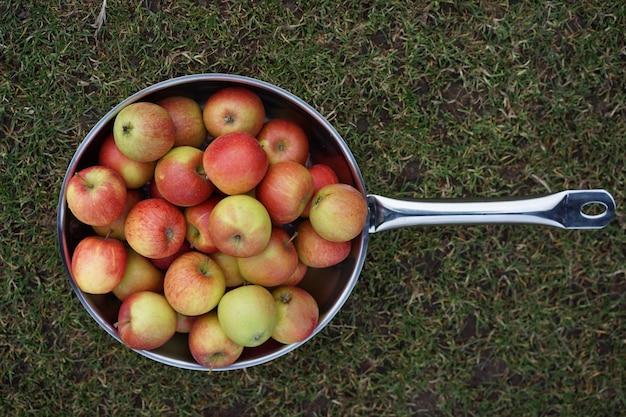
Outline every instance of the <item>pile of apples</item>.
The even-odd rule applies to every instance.
[[[339,263],[350,254],[352,240],[362,233],[368,210],[364,195],[355,188],[340,181],[331,167],[311,160],[308,134],[296,122],[282,118],[267,119],[263,102],[255,92],[242,86],[225,87],[209,95],[202,106],[190,97],[174,96],[155,102],[135,102],[124,107],[115,118],[113,128],[99,149],[97,164],[80,170],[67,181],[66,198],[69,210],[81,222],[93,228],[94,233],[80,240],[71,257],[71,273],[77,286],[87,294],[114,294],[121,302],[115,326],[122,342],[133,349],[150,350],[166,344],[176,332],[187,333],[190,352],[199,364],[213,368],[235,363],[245,347],[257,347],[271,338],[285,344],[300,342],[310,335],[318,324],[319,308],[313,296],[298,285],[309,268],[325,268]]]

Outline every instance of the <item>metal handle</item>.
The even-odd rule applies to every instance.
[[[411,201],[395,199],[374,195],[367,195],[370,212],[369,232],[373,233],[396,228],[414,226],[480,224],[532,224],[552,226],[567,229],[597,229],[605,227],[614,218],[616,207],[615,202],[611,194],[604,190],[568,190],[546,196],[506,200],[474,201],[440,200],[436,201],[426,200]],[[585,210],[595,204],[604,210],[598,214],[588,214]]]

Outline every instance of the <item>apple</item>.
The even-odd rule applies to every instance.
[[[175,129],[174,124],[167,110],[157,104],[149,102],[135,102],[124,107],[116,116],[113,127],[113,133],[115,142],[120,151],[130,159],[141,162],[148,162],[155,161],[167,153],[173,146],[175,139]]]
[[[301,215],[306,205],[313,195],[314,183],[313,178],[306,167],[296,162],[290,161],[285,161],[270,165],[265,176],[256,188],[256,197],[266,208],[273,222],[279,225],[291,223]]]
[[[66,198],[69,209],[76,218],[83,223],[92,226],[101,226],[113,222],[122,212],[126,203],[127,188],[123,179],[114,169],[99,165],[93,165],[77,172],[69,179],[66,189]]]
[[[112,290],[113,294],[122,301],[135,292],[144,291],[162,292],[163,288],[164,272],[158,268],[148,259],[140,255],[130,247],[126,247],[126,252],[127,262],[123,277],[119,283]]]
[[[123,301],[119,308],[117,321],[114,325],[123,343],[132,349],[141,350],[148,350],[155,349],[163,345],[171,339],[176,330],[177,318],[175,310],[171,307],[163,295],[150,291],[142,291],[131,294]]]
[[[253,189],[264,177],[268,168],[268,157],[254,136],[244,132],[233,132],[215,138],[207,147],[204,152],[203,161],[204,171],[212,183],[222,192],[229,195],[246,193]]]
[[[287,119],[279,118],[268,120],[264,125],[261,130],[256,136],[261,146],[268,155],[269,163],[273,164],[277,162],[290,160],[305,165],[309,155],[309,141],[307,135],[301,127],[296,123]]]
[[[294,286],[299,284],[304,278],[309,268],[304,263],[299,260],[298,264],[296,268],[292,274],[282,285],[290,285]]]
[[[174,147],[179,146],[191,146],[199,149],[204,143],[207,138],[208,133],[204,125],[202,110],[196,101],[186,96],[171,96],[160,100],[156,103],[165,109],[169,114],[174,124],[175,136]]]
[[[271,337],[280,343],[287,344],[301,342],[311,335],[316,327],[319,319],[319,310],[318,305],[314,297],[304,289],[294,286],[283,285],[276,288],[271,292],[276,304],[277,318],[275,327]]]
[[[226,335],[236,343],[245,347],[255,347],[261,345],[270,338],[276,324],[277,314],[275,302],[269,290],[262,286],[256,285],[245,285],[230,290],[224,294],[217,307],[217,313],[219,321]]]
[[[150,258],[164,258],[174,254],[178,251],[185,240],[186,224],[184,216],[179,208],[163,199],[155,198],[141,200],[128,213],[125,224],[126,239],[129,246],[141,255]]]
[[[251,90],[244,87],[237,87],[226,87],[211,94],[205,103],[203,111],[203,120],[206,128],[213,137],[217,137],[232,132],[246,132],[253,136],[257,135],[261,129],[265,121],[265,111],[263,103],[259,96]]]
[[[117,239],[105,238],[98,236],[89,236],[82,239],[75,248],[71,261],[71,268],[72,276],[79,289],[86,293],[93,294],[105,294],[109,292],[118,285],[123,278],[127,263],[127,256],[123,243]]]
[[[237,258],[218,251],[210,254],[210,256],[220,267],[224,275],[226,288],[230,288],[235,287],[242,285],[245,281],[240,272],[237,262]]]
[[[227,336],[220,323],[216,312],[211,312],[197,318],[189,332],[188,343],[191,354],[198,363],[211,369],[218,367],[224,367],[232,364],[238,359],[243,351],[243,346],[236,343]]]
[[[174,254],[166,257],[160,258],[149,258],[151,262],[158,268],[162,270],[167,270],[173,261],[181,255],[192,250],[191,246],[188,241],[184,240],[181,246],[178,251]]]
[[[217,306],[225,291],[225,281],[221,267],[207,255],[196,251],[190,251],[178,257],[166,271],[164,281],[164,294],[171,307],[179,313],[190,316],[197,316],[208,312]]]
[[[177,312],[177,318],[176,333],[189,333],[198,316],[188,316]]]
[[[291,238],[286,231],[278,227],[272,229],[270,240],[265,249],[260,253],[254,256],[243,258],[238,258],[237,263],[241,276],[249,283],[272,287],[282,284],[294,273],[298,264],[298,256]]]
[[[160,195],[173,204],[183,207],[189,207],[200,203],[208,199],[214,190],[214,186],[209,180],[204,171],[203,164],[203,151],[197,148],[184,145],[173,148],[158,160],[154,173],[154,180]]]
[[[217,248],[214,244],[209,234],[208,224],[210,213],[221,198],[220,196],[213,196],[198,205],[185,208],[184,213],[187,225],[186,232],[186,238],[192,248],[207,254],[216,252]]]
[[[336,242],[349,241],[362,233],[367,220],[368,208],[365,196],[355,188],[347,184],[338,183],[324,186],[312,197],[309,219],[316,232],[325,239]]]
[[[270,217],[266,209],[258,200],[245,194],[228,196],[220,200],[213,209],[209,217],[208,229],[210,237],[218,250],[234,257],[247,257],[256,255],[262,252],[269,242],[272,230],[272,225]]]
[[[148,194],[150,198],[158,198],[165,199],[164,197],[159,191],[157,187],[156,182],[153,177],[153,179],[149,182],[148,189]]]
[[[313,228],[308,218],[299,224],[296,232],[297,234],[294,240],[294,245],[298,254],[300,261],[309,267],[314,268],[323,268],[335,265],[347,258],[351,250],[351,241],[337,242],[331,242],[321,237]]]
[[[113,222],[100,226],[91,226],[97,234],[104,237],[109,237],[121,240],[125,240],[125,222],[127,215],[131,208],[144,198],[139,190],[128,189],[127,192],[125,205],[122,212]]]
[[[323,186],[330,184],[334,184],[339,182],[337,175],[331,167],[325,164],[315,164],[308,168],[313,178],[314,182],[314,189],[313,194],[317,193]],[[311,202],[310,200],[305,207],[302,214],[303,217],[308,217],[310,212]]]
[[[156,163],[156,161],[144,162],[134,161],[121,152],[115,143],[113,134],[111,132],[101,145],[98,155],[98,164],[110,167],[120,174],[124,181],[128,189],[138,189],[148,183],[153,176]]]

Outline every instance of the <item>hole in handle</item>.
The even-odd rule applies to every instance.
[[[584,217],[588,219],[597,219],[601,218],[606,215],[608,210],[608,206],[604,203],[599,201],[591,201],[586,203],[582,206],[580,210],[580,214]]]

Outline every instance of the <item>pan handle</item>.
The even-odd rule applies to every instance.
[[[552,226],[567,229],[599,229],[609,224],[615,214],[616,206],[612,195],[604,190],[568,190],[544,196],[503,200],[470,201],[460,200],[426,200],[408,201],[373,195],[367,196],[370,213],[369,233],[373,233],[402,227],[438,225],[497,224],[531,224]],[[592,212],[592,209],[601,211],[600,213]]]

